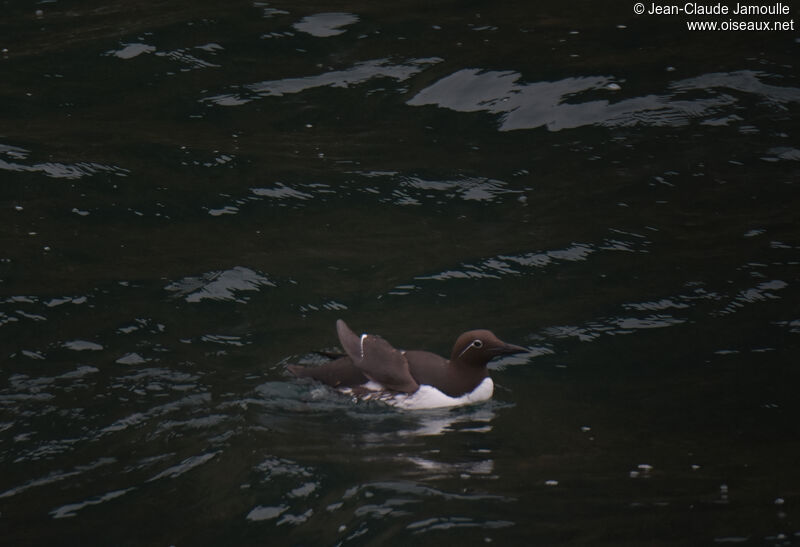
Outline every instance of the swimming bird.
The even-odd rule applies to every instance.
[[[397,407],[411,409],[457,406],[490,399],[495,386],[488,373],[487,364],[495,357],[526,352],[526,348],[506,343],[487,330],[471,330],[460,335],[455,342],[450,359],[425,351],[413,350],[403,351],[395,348],[380,336],[369,334],[356,335],[343,320],[339,319],[336,324],[338,337],[345,354],[319,366],[288,365],[288,370],[298,378],[311,378],[361,398],[377,398]]]

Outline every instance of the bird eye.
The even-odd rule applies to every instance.
[[[477,339],[473,341],[472,346],[476,348],[480,348],[483,346],[483,342],[481,340]]]

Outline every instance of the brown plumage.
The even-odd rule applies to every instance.
[[[459,397],[474,390],[488,375],[487,364],[495,357],[528,351],[523,347],[505,343],[488,330],[473,330],[461,334],[455,342],[450,359],[425,351],[402,351],[394,348],[384,339],[375,335],[357,335],[341,320],[337,320],[338,337],[346,355],[319,366],[309,367],[289,364],[288,368],[296,377],[309,377],[334,387],[358,387],[372,380],[390,391],[410,394],[416,392],[421,384],[431,385],[450,397]]]

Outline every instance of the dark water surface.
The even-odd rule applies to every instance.
[[[800,187],[800,40],[797,32],[688,32],[684,16],[634,16],[631,2],[306,2],[132,2],[0,1],[0,535],[3,545],[637,545],[800,545]],[[334,322],[339,316],[400,346],[448,353],[457,334],[469,328],[486,327],[531,352],[494,363],[495,398],[487,404],[441,411],[404,412],[348,400],[324,388],[290,379],[284,366],[336,345]]]

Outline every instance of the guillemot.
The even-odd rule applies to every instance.
[[[404,351],[396,349],[380,336],[369,334],[356,335],[340,318],[336,324],[338,337],[345,354],[319,366],[288,365],[289,371],[297,377],[313,379],[361,398],[382,400],[393,406],[409,409],[435,408],[468,404],[489,399],[493,395],[494,386],[486,365],[495,357],[529,351],[523,347],[505,343],[488,330],[471,330],[460,335],[455,342],[450,359],[425,351],[414,350]]]

